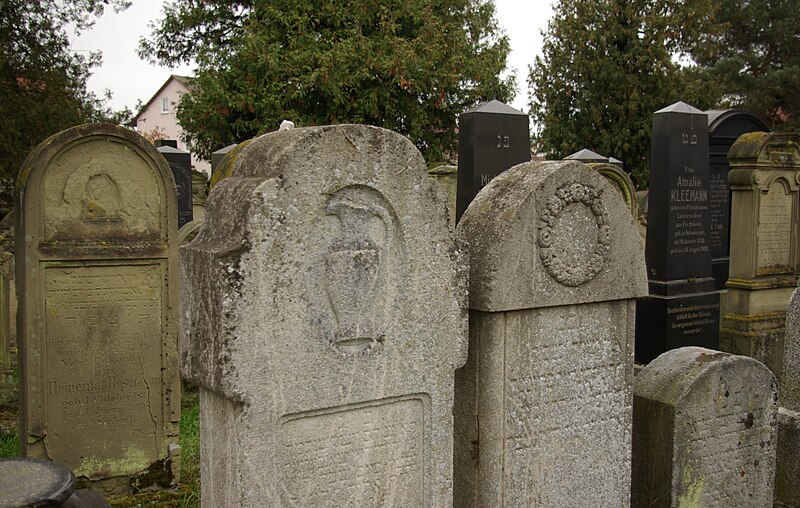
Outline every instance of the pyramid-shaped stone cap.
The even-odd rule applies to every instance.
[[[705,115],[704,112],[692,106],[681,101],[679,101],[673,104],[655,112],[654,114],[671,113],[694,114],[701,114]]]
[[[160,153],[181,154],[185,154],[189,153],[189,152],[172,147],[168,145],[164,145],[156,148]]]
[[[481,113],[496,114],[517,115],[528,116],[527,114],[511,107],[497,100],[492,100],[467,111],[463,114]]]
[[[583,149],[563,158],[566,160],[577,160],[583,162],[607,162],[610,160],[604,156],[592,151],[588,149]]]

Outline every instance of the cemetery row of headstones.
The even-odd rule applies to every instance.
[[[228,175],[209,198],[207,224],[181,253],[181,366],[184,376],[201,386],[204,502],[214,505],[328,504],[450,505],[524,504],[546,506],[629,504],[631,482],[630,439],[651,451],[650,432],[637,435],[632,403],[634,299],[648,295],[644,260],[629,205],[603,175],[576,162],[525,163],[493,179],[464,213],[455,242],[443,193],[425,176],[423,158],[405,138],[378,128],[339,126],[272,133],[241,147]],[[30,156],[21,173],[17,244],[21,319],[24,453],[57,459],[109,492],[155,477],[168,485],[177,471],[180,392],[176,370],[176,202],[173,174],[151,146],[125,129],[83,126],[50,138]],[[713,430],[716,418],[741,439],[736,446],[717,436],[688,436],[698,424],[675,422],[672,454],[634,463],[634,474],[648,475],[648,466],[677,467],[674,459],[714,440],[695,468],[670,473],[684,479],[701,470],[702,477],[677,494],[668,483],[664,497],[735,500],[751,489],[771,498],[775,417],[774,380],[758,363],[696,349],[667,357],[663,367],[686,389],[654,404],[661,408],[697,405],[723,388],[700,381],[711,372],[733,373],[716,414],[697,413]],[[713,469],[743,462],[749,470],[730,488],[716,482]],[[736,383],[740,373],[752,381],[743,387]]]

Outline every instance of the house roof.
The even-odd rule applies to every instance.
[[[170,82],[174,80],[176,81],[188,89],[190,88],[191,79],[190,77],[175,75],[171,75],[163,84],[142,107],[133,119],[132,122],[134,125],[138,122],[139,118],[160,95]]]

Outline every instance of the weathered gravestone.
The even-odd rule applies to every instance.
[[[666,350],[688,345],[696,345],[717,349],[719,339],[719,294],[714,288],[714,280],[711,276],[711,258],[709,246],[709,173],[707,115],[681,101],[654,113],[648,205],[646,251],[650,295],[640,301],[637,307],[636,360],[640,363],[647,363]]]
[[[274,132],[253,140],[236,158],[231,176],[219,182],[209,196],[206,222],[193,242],[181,248],[182,298],[182,372],[200,387],[202,500],[210,506],[450,506],[452,502],[453,374],[466,358],[465,268],[450,227],[444,192],[427,176],[422,156],[406,138],[383,129],[352,124]]]
[[[709,153],[709,211],[710,229],[709,240],[712,259],[712,274],[715,279],[716,289],[723,290],[728,279],[729,262],[730,212],[730,190],[727,176],[730,169],[727,158],[728,152],[739,136],[745,133],[757,131],[769,131],[768,127],[753,113],[741,110],[731,109],[727,110],[706,110],[708,121]]]
[[[218,150],[212,153],[210,162],[211,168],[211,177],[213,178],[217,171],[218,166],[227,155],[232,150],[237,147],[237,143],[233,143]]]
[[[455,228],[456,220],[457,174],[457,166],[441,163],[429,166],[428,171],[428,175],[438,183],[444,191],[447,197],[447,201],[450,214],[451,225]]]
[[[800,271],[800,239],[798,235],[798,199],[800,195],[800,133],[786,134],[757,132],[742,135],[731,148],[728,156],[731,168],[728,175],[732,196],[731,219],[731,252],[726,310],[723,316],[720,343],[722,350],[753,357],[764,363],[780,378],[782,359],[786,309]]]
[[[715,507],[772,507],[773,493],[778,389],[774,376],[763,364],[752,359],[697,347],[684,347],[664,353],[644,368],[635,378],[634,393],[632,504],[638,507],[682,507],[686,506]]]
[[[625,202],[631,213],[634,218],[638,218],[638,204],[636,198],[636,189],[629,175],[616,164],[608,163],[588,163],[587,165],[605,177],[619,193]]]
[[[800,291],[796,288],[793,293],[787,310],[783,360],[780,383],[780,405],[778,419],[777,457],[775,485],[775,501],[777,506],[800,507]]]
[[[178,222],[178,228],[193,220],[193,212],[192,203],[193,193],[191,161],[191,153],[169,146],[163,146],[156,148],[167,161],[171,169],[176,185]]]
[[[625,203],[603,176],[579,162],[560,161],[519,164],[496,178],[475,198],[459,224],[459,237],[470,244],[470,313],[469,360],[456,374],[455,505],[460,507],[531,506],[556,507],[581,506],[629,506],[630,485],[630,447],[635,299],[647,293],[645,266],[638,233]]]
[[[179,467],[178,428],[181,395],[177,350],[177,267],[175,185],[167,163],[150,143],[129,129],[107,124],[90,124],[67,129],[45,140],[26,158],[17,180],[16,268],[19,293],[19,321],[21,406],[20,417],[22,455],[55,460],[93,483],[93,487],[108,494],[156,484],[168,487]]]
[[[531,157],[528,115],[496,100],[493,100],[466,112],[459,116],[459,151],[457,177],[456,221],[458,221],[478,192],[495,177],[512,166],[529,161]]]

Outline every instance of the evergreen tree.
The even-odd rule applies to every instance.
[[[206,157],[217,148],[276,129],[284,118],[300,126],[340,123],[363,123],[385,127],[407,135],[430,161],[445,159],[456,150],[456,116],[477,103],[493,99],[508,101],[514,90],[514,78],[500,79],[509,49],[507,38],[500,33],[494,18],[494,6],[489,0],[249,0],[232,3],[189,0],[169,4],[148,40],[140,41],[140,56],[171,65],[195,59],[199,67],[190,93],[182,96],[177,116],[199,154]]]
[[[71,126],[89,121],[108,119],[111,114],[103,105],[103,100],[86,91],[86,84],[91,68],[100,62],[100,54],[81,55],[71,52],[65,27],[70,25],[77,31],[87,30],[108,5],[120,10],[128,6],[124,0],[26,0],[0,0],[0,95],[3,99],[0,103],[0,176],[0,183],[6,183],[15,177],[23,160],[36,145],[50,135]]]
[[[800,128],[800,27],[800,7],[796,0],[723,0],[718,3],[713,21],[716,29],[704,36],[691,52],[698,64],[708,68],[708,83],[724,90],[724,106],[742,108],[755,112],[768,122],[773,129],[789,130]]]
[[[650,148],[652,113],[680,99],[702,109],[713,106],[718,90],[700,86],[700,70],[680,65],[676,57],[682,49],[695,42],[702,28],[706,27],[713,7],[705,0],[688,1],[654,0],[560,0],[544,34],[543,55],[536,59],[529,76],[531,114],[536,124],[535,140],[539,149],[550,158],[561,158],[584,148],[620,159],[639,187],[647,185]]]

